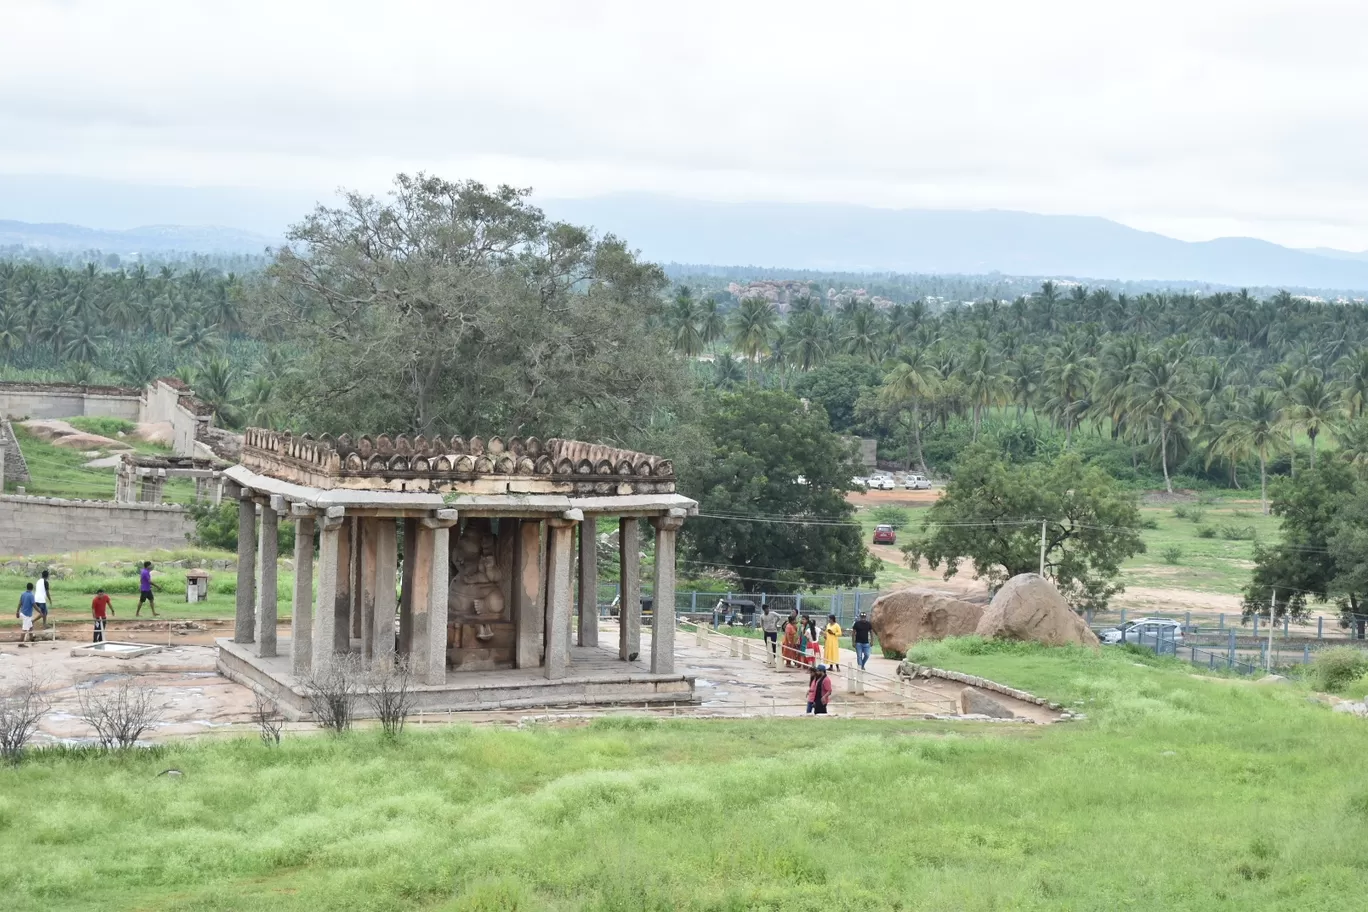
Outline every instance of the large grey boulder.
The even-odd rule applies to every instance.
[[[1015,713],[1004,704],[973,687],[966,687],[960,693],[958,699],[959,711],[961,715],[980,715],[996,718],[1011,719],[1016,717]]]
[[[1076,645],[1100,648],[1100,641],[1079,615],[1070,608],[1053,584],[1036,574],[1027,573],[1013,577],[996,594],[980,618],[974,631],[978,636],[1036,642],[1051,646]]]
[[[974,633],[984,606],[959,600],[944,593],[931,590],[910,588],[884,595],[874,602],[870,618],[881,647],[905,654],[909,646],[923,639],[937,640],[952,636],[964,636]]]

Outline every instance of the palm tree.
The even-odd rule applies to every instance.
[[[226,357],[214,357],[209,359],[197,373],[194,390],[197,397],[210,406],[216,419],[222,425],[227,426],[235,424],[237,402],[234,396],[234,389],[237,381],[236,372]]]
[[[732,335],[734,347],[748,359],[747,374],[749,379],[754,364],[767,349],[776,323],[776,313],[770,301],[759,298],[749,298],[743,300],[732,318]]]
[[[1359,348],[1343,358],[1336,364],[1335,370],[1342,383],[1342,392],[1346,407],[1347,417],[1352,420],[1362,416],[1368,408],[1368,348]]]
[[[997,403],[1006,379],[999,369],[999,360],[983,341],[974,341],[961,365],[961,380],[969,398],[972,410],[972,438],[976,440],[980,428],[983,411]]]
[[[1270,455],[1287,442],[1278,399],[1273,391],[1263,388],[1257,388],[1241,401],[1235,413],[1222,424],[1225,437],[1246,453],[1253,452],[1258,455],[1260,466],[1261,488],[1261,502],[1264,515],[1268,515],[1267,486],[1267,462]]]
[[[1337,455],[1356,469],[1362,475],[1368,472],[1368,417],[1359,417],[1345,424],[1337,434]]]
[[[827,353],[830,331],[825,317],[811,311],[803,311],[790,320],[789,327],[793,342],[793,357],[800,371],[806,372],[811,370],[823,361]]]
[[[695,357],[703,351],[705,345],[700,328],[696,306],[690,295],[681,293],[670,306],[665,317],[671,343],[674,349],[689,358]]]
[[[878,360],[883,335],[878,314],[871,309],[862,308],[853,312],[849,318],[845,320],[844,346],[847,353],[873,361]]]
[[[728,390],[732,389],[745,378],[745,374],[739,364],[730,352],[724,352],[718,356],[714,364],[714,384],[721,389]]]
[[[1316,441],[1322,430],[1329,430],[1333,432],[1343,412],[1332,390],[1318,371],[1309,373],[1292,389],[1290,399],[1290,411],[1294,420],[1307,434],[1311,447],[1311,466],[1314,470],[1316,460]]]
[[[1171,494],[1173,490],[1168,468],[1168,442],[1173,425],[1196,420],[1200,413],[1184,363],[1179,359],[1173,359],[1155,348],[1138,368],[1130,392],[1131,411],[1159,429],[1160,457],[1167,492]]]
[[[1053,349],[1047,354],[1044,371],[1045,387],[1050,396],[1046,404],[1048,409],[1063,425],[1066,436],[1066,449],[1071,447],[1073,430],[1082,412],[1087,407],[1087,395],[1092,386],[1095,375],[1093,360],[1086,347],[1080,344],[1076,336],[1066,336],[1061,346]]]
[[[123,368],[122,375],[127,381],[136,386],[145,387],[151,384],[161,373],[159,364],[155,354],[149,347],[140,346],[130,351]]]
[[[716,299],[709,296],[700,303],[698,312],[699,322],[699,331],[705,346],[710,346],[724,335],[726,329],[724,316]]]
[[[926,350],[922,348],[903,349],[884,380],[883,395],[894,403],[910,406],[912,413],[912,445],[909,451],[909,464],[915,464],[925,474],[926,468],[921,442],[921,405],[923,401],[932,397],[940,386],[940,378]]]

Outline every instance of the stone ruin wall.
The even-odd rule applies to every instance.
[[[0,416],[0,460],[3,464],[2,480],[5,484],[0,486],[0,493],[3,493],[4,485],[26,484],[29,480],[29,474],[26,462],[11,423],[8,418]]]
[[[113,547],[154,550],[184,548],[195,526],[187,511],[178,505],[126,504],[98,501],[77,501],[21,495],[0,495],[0,555],[19,556],[60,553]]]

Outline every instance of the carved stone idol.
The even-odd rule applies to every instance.
[[[452,576],[449,588],[448,611],[453,620],[469,618],[476,626],[476,640],[486,642],[493,640],[494,634],[486,622],[501,619],[505,608],[501,587],[501,575],[495,555],[495,538],[483,524],[472,522],[462,532],[451,552]]]

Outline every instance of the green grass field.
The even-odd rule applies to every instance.
[[[81,451],[66,447],[60,447],[39,439],[21,425],[14,424],[14,431],[28,466],[31,479],[23,485],[27,494],[79,499],[113,500],[115,492],[115,473],[114,469],[92,469],[84,467],[92,458]],[[108,436],[120,428],[132,429],[131,423],[110,419],[74,418],[68,422],[79,429]],[[166,481],[163,490],[164,502],[189,503],[194,502],[194,483],[188,480],[176,479]],[[170,453],[170,448],[131,439],[126,442],[139,454],[153,455]],[[12,492],[16,485],[9,483],[5,490]],[[101,450],[101,455],[109,455],[109,451]]]
[[[1368,788],[1354,772],[1368,747],[1368,723],[1309,704],[1297,688],[1196,678],[1187,667],[1120,649],[1095,654],[958,640],[918,651],[918,659],[994,677],[1084,709],[1089,721],[1044,727],[802,719],[741,722],[608,718],[580,727],[410,729],[396,744],[363,730],[342,737],[294,736],[277,750],[246,738],[106,756],[72,751],[39,754],[0,773],[0,886],[9,910],[743,910],[1342,910],[1356,906],[1368,885]]]

